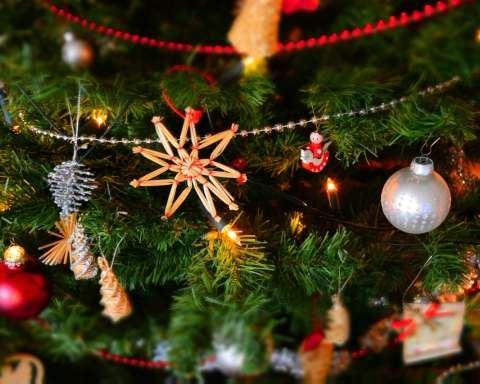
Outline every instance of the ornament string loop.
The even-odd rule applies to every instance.
[[[176,72],[190,72],[198,75],[204,79],[213,89],[216,84],[216,80],[212,75],[205,71],[199,69],[195,67],[187,65],[174,65],[166,70],[167,75],[168,74]],[[170,97],[166,88],[164,88],[162,92],[162,96],[165,101],[171,110],[183,119],[187,116],[174,104]],[[201,118],[203,114],[203,109],[195,109],[191,108],[188,116],[190,120],[194,123],[198,123]]]
[[[439,137],[432,142],[428,148],[428,152],[425,152],[425,150],[428,144],[428,141],[430,137],[430,135],[429,135],[423,144],[420,151],[421,155],[421,156],[428,157],[429,157],[432,152],[433,147],[439,142],[441,138]]]

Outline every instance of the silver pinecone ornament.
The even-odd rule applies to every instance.
[[[98,271],[96,260],[94,255],[90,251],[88,238],[81,223],[77,222],[73,235],[72,248],[70,259],[70,268],[77,280],[94,278]]]
[[[56,166],[53,171],[48,174],[48,181],[55,203],[60,209],[60,217],[66,217],[72,213],[78,212],[82,203],[89,200],[93,190],[97,187],[91,173],[86,166],[74,160],[66,161]]]
[[[451,194],[446,182],[434,169],[433,161],[427,157],[415,157],[409,167],[399,170],[388,179],[383,188],[381,196],[381,203],[383,212],[390,223],[399,230],[412,234],[421,234],[431,231],[439,226],[446,218],[450,209],[451,201]]]

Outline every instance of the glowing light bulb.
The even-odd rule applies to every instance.
[[[107,119],[108,115],[107,113],[99,110],[97,110],[92,113],[92,118],[96,123],[98,127],[100,127],[105,124]]]
[[[226,225],[222,230],[221,232],[224,234],[231,240],[235,243],[239,245],[241,245],[240,239],[236,231],[235,231],[228,225]]]
[[[334,181],[330,178],[327,178],[326,187],[327,191],[330,192],[336,192],[338,190],[336,185]]]

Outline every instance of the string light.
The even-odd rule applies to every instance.
[[[240,238],[237,233],[237,231],[233,230],[228,224],[226,225],[225,225],[221,231],[221,233],[225,235],[227,237],[232,241],[238,245],[241,246],[241,243]]]
[[[92,112],[92,119],[97,123],[95,124],[99,127],[103,126],[106,122],[108,115],[106,112],[100,110],[96,110]]]
[[[340,206],[340,205],[337,192],[338,192],[338,188],[334,180],[328,177],[326,183],[325,188],[330,208],[334,209],[339,210]]]
[[[326,187],[327,191],[330,192],[335,192],[337,191],[337,187],[335,183],[331,178],[327,178]]]

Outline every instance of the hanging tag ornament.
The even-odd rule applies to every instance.
[[[451,194],[446,182],[434,169],[433,161],[427,157],[415,157],[409,167],[401,169],[392,175],[384,185],[381,196],[381,203],[383,212],[390,223],[399,230],[412,234],[421,234],[429,232],[440,226],[447,216],[451,206]]]
[[[437,358],[450,355],[461,351],[460,338],[464,323],[465,305],[464,301],[456,303],[448,303],[444,304],[430,303],[423,304],[413,303],[406,304],[403,311],[403,319],[392,322],[392,327],[400,332],[399,339],[403,341],[403,358],[405,363],[408,364]]]
[[[328,162],[330,155],[328,149],[332,141],[324,142],[324,137],[317,132],[312,132],[310,135],[310,143],[306,145],[301,149],[300,156],[302,167],[314,173],[319,173],[324,169]]]

